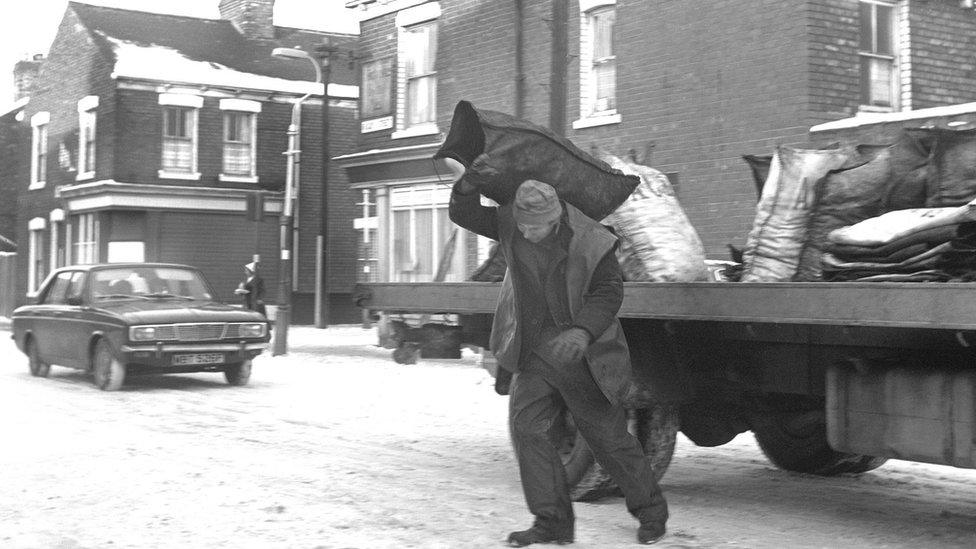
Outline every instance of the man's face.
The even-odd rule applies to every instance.
[[[545,222],[540,224],[534,223],[518,223],[517,227],[519,231],[524,237],[527,240],[533,243],[538,243],[550,234],[558,223],[559,219],[557,219],[550,222]]]

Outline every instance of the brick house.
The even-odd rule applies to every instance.
[[[21,182],[26,180],[26,168],[29,155],[29,131],[24,122],[24,108],[29,100],[24,97],[17,97],[14,103],[0,111],[0,158],[6,159],[0,165],[0,194],[3,198],[0,202],[0,252],[16,252],[16,236],[18,213],[18,196]]]
[[[259,256],[270,303],[276,301],[279,248],[279,219],[284,200],[287,136],[293,102],[307,93],[301,120],[302,171],[297,185],[293,291],[293,322],[311,323],[316,287],[316,237],[325,218],[331,227],[327,262],[335,321],[355,321],[358,317],[348,296],[354,277],[354,262],[346,259],[357,242],[353,221],[357,197],[348,195],[344,173],[336,167],[329,173],[329,213],[321,213],[322,85],[315,83],[314,61],[282,59],[271,55],[276,46],[312,51],[327,39],[337,47],[354,46],[356,36],[272,25],[274,0],[220,0],[220,20],[130,11],[69,2],[47,58],[41,64],[23,115],[29,138],[25,161],[29,168],[20,186],[18,229],[20,295],[29,295],[52,268],[65,264],[131,260],[189,263],[202,269],[222,299],[235,301],[233,290],[244,275],[241,266]],[[331,79],[329,147],[333,154],[351,150],[350,129],[354,123],[357,93],[355,72],[344,64],[335,64]]]
[[[479,108],[507,112],[552,128],[585,150],[594,145],[619,156],[629,156],[668,174],[711,259],[727,259],[726,244],[743,245],[755,213],[756,194],[744,154],[770,154],[776,145],[805,145],[823,138],[809,134],[812,126],[849,117],[914,110],[976,101],[976,63],[971,40],[976,34],[976,16],[970,2],[955,0],[717,0],[707,3],[654,0],[554,0],[499,2],[472,0],[348,0],[346,6],[359,12],[362,91],[358,151],[340,158],[353,186],[367,192],[372,209],[359,225],[376,227],[375,234],[363,233],[375,242],[378,265],[373,276],[385,280],[430,280],[448,235],[446,168],[429,160],[449,128],[454,104],[464,98]],[[458,240],[448,280],[465,278],[487,249],[472,234]]]

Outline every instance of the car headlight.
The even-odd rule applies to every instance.
[[[264,337],[266,327],[265,323],[244,323],[240,325],[239,334],[242,337]]]
[[[154,326],[136,326],[129,329],[129,339],[133,341],[143,341],[156,339],[157,335],[157,328]]]

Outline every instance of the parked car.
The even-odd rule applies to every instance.
[[[52,364],[89,371],[93,374],[95,386],[103,390],[118,390],[128,375],[149,373],[223,372],[230,385],[247,385],[251,372],[252,360],[266,348],[269,337],[269,321],[260,313],[219,302],[211,287],[199,270],[186,265],[154,263],[72,265],[55,270],[43,282],[34,303],[17,308],[12,315],[12,337],[20,350],[28,356],[31,375],[46,378]]]

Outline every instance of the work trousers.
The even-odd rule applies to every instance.
[[[513,377],[510,392],[509,415],[511,435],[519,467],[523,490],[529,510],[535,517],[535,524],[553,533],[573,533],[574,517],[565,470],[557,450],[548,432],[565,407],[572,415],[579,431],[591,449],[597,461],[623,492],[628,511],[642,523],[665,523],[668,517],[667,505],[638,440],[627,431],[626,411],[620,406],[612,406],[592,378],[583,360],[557,369],[533,355]]]

